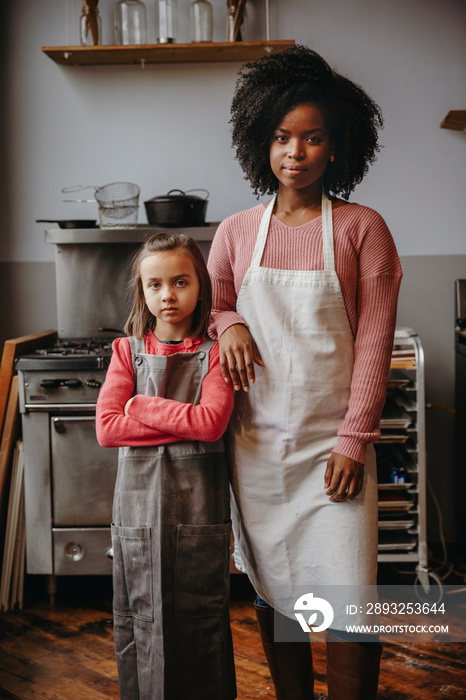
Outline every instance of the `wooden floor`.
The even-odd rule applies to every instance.
[[[61,578],[59,583],[55,606],[50,608],[42,577],[28,577],[26,603],[23,610],[0,614],[0,698],[14,700],[102,700],[119,697],[112,636],[111,582],[108,577]],[[378,700],[466,700],[466,644],[447,644],[385,644],[383,653]],[[272,700],[275,696],[260,642],[251,602],[253,595],[245,576],[233,576],[231,614],[237,673],[238,700],[257,698]],[[325,644],[313,644],[316,678],[316,692],[326,699],[325,664]]]

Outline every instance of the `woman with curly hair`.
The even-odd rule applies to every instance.
[[[374,442],[378,437],[394,334],[397,298],[402,274],[394,242],[382,217],[370,208],[346,201],[379,151],[377,130],[383,125],[380,109],[359,86],[332,70],[321,56],[301,45],[245,65],[240,73],[232,104],[233,142],[239,162],[256,195],[273,195],[271,201],[227,218],[217,230],[208,262],[213,285],[213,319],[210,332],[219,339],[223,377],[237,389],[235,412],[231,423],[233,516],[237,563],[248,575],[259,597],[254,606],[278,700],[314,699],[311,644],[274,640],[274,615],[293,618],[297,587],[350,586],[360,589],[377,584],[377,486]],[[372,700],[376,697],[381,650],[377,638],[362,639],[346,634],[336,618],[327,632],[327,675],[330,700]]]

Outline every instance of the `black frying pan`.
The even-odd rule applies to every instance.
[[[60,229],[71,229],[92,228],[96,228],[96,220],[85,219],[75,220],[47,220],[41,219],[35,221],[38,223],[57,223]]]

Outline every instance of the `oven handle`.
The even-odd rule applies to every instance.
[[[67,416],[66,418],[60,417],[52,417],[52,423],[54,428],[57,433],[62,434],[66,432],[66,428],[64,424],[64,419],[68,422],[72,422],[81,421],[79,422],[88,421],[95,421],[95,416]]]
[[[27,403],[23,406],[25,411],[36,411],[49,412],[52,410],[59,410],[63,413],[70,410],[88,411],[90,410],[95,411],[96,407],[96,403],[81,403],[77,404],[67,403],[56,403],[58,404],[51,403],[45,404],[47,403],[35,404]]]

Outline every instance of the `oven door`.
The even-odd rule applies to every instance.
[[[102,448],[97,442],[95,430],[95,415],[80,415],[59,415],[51,416],[51,431],[52,499],[53,527],[80,527],[111,526],[113,494],[118,462],[118,448]]]

